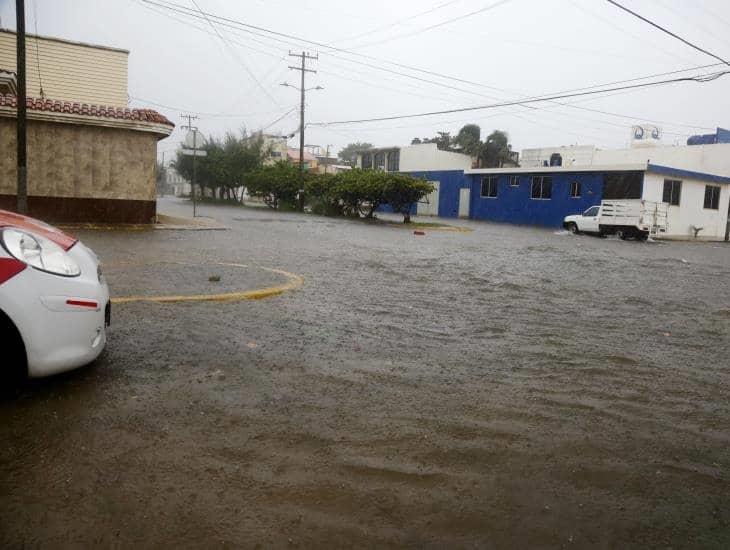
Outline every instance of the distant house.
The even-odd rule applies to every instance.
[[[191,183],[176,171],[178,170],[171,166],[165,168],[165,184],[172,190],[172,194],[177,197],[186,197],[191,195]]]
[[[121,49],[86,44],[55,38],[28,35],[28,67],[40,67],[42,89],[37,70],[27,70],[28,158],[28,205],[30,214],[51,221],[146,223],[154,221],[156,214],[156,189],[155,174],[157,142],[170,134],[175,124],[152,109],[127,109],[127,60],[129,52]],[[13,77],[16,69],[16,37],[13,31],[0,30],[0,93],[0,129],[0,138],[5,154],[0,157],[0,208],[16,209],[16,165],[15,146],[17,101]]]
[[[304,150],[304,170],[307,171],[311,170],[316,172],[318,165],[317,158],[312,154]],[[287,151],[287,157],[289,161],[293,163],[298,165],[300,162],[300,153],[299,149],[289,148]]]
[[[264,154],[263,163],[266,167],[272,165],[279,161],[287,160],[288,147],[287,142],[287,137],[273,134],[260,134],[263,141],[262,150]]]

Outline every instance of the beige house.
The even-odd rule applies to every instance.
[[[128,61],[129,51],[110,47],[86,44],[62,39],[26,34],[26,83],[28,97],[49,98],[82,103],[126,107],[128,100]],[[0,70],[16,73],[16,32],[0,29]]]
[[[29,35],[27,39],[28,207],[31,215],[50,221],[129,223],[150,223],[156,218],[156,197],[155,174],[157,142],[170,134],[174,126],[167,118],[152,110],[127,108],[127,51],[51,38]],[[0,94],[0,148],[7,153],[0,157],[0,208],[14,210],[16,203],[16,133],[17,99],[11,83]],[[0,34],[0,76],[15,73],[15,33],[2,30]],[[40,80],[36,66],[36,54],[40,65]]]

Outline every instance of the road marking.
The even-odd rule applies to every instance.
[[[246,300],[257,300],[279,295],[285,292],[299,288],[303,285],[304,280],[301,276],[286,271],[258,266],[263,270],[281,275],[287,278],[287,282],[282,284],[253,290],[214,294],[180,295],[152,296],[131,296],[111,298],[111,304],[121,304],[139,302],[172,303],[187,302],[230,302]],[[250,266],[244,264],[228,263],[219,263],[215,265],[246,268]]]

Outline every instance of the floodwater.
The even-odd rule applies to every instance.
[[[222,261],[284,270],[304,277],[303,288],[266,300],[230,303],[120,304],[114,308],[108,350],[94,366],[27,386],[0,401],[0,546],[283,547],[353,547],[728,548],[730,536],[730,246],[719,243],[638,243],[571,235],[558,231],[484,223],[456,222],[474,230],[469,233],[431,231],[417,237],[408,229],[253,209],[203,206],[201,211],[230,227],[230,231],[79,232],[107,265],[111,291],[175,293],[173,287],[196,292],[216,292],[205,266],[230,290],[240,276],[242,288],[268,283],[265,275],[215,268]],[[160,209],[177,216],[188,211],[188,204],[167,200]]]

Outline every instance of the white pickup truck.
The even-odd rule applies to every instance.
[[[663,203],[648,201],[641,199],[629,199],[625,200],[603,200],[600,205],[591,207],[581,214],[564,217],[563,227],[573,233],[590,233],[602,236],[615,235],[622,239],[633,238],[637,240],[645,240],[651,235],[660,235],[667,231],[667,205]]]

